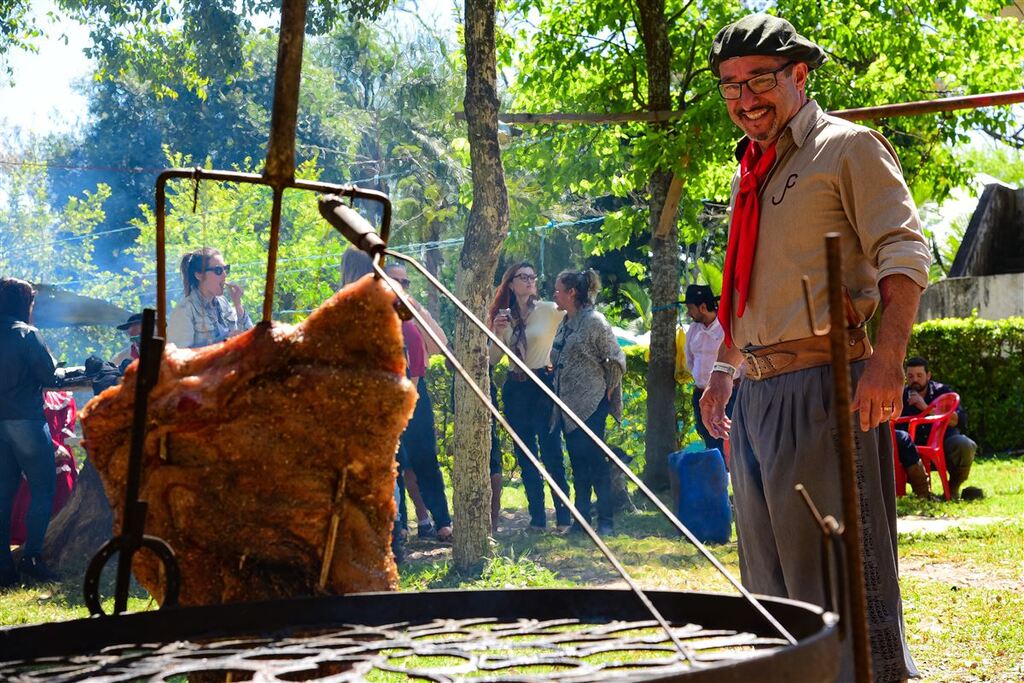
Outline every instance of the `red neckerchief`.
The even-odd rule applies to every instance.
[[[775,143],[762,153],[758,143],[750,141],[740,161],[740,184],[733,206],[723,278],[723,284],[718,317],[725,333],[725,341],[728,348],[733,346],[730,326],[734,286],[737,296],[735,307],[737,317],[742,317],[748,296],[751,273],[757,239],[760,215],[759,190],[776,159],[776,147]]]

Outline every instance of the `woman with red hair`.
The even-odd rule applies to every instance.
[[[552,303],[540,300],[537,291],[537,276],[532,264],[524,261],[512,265],[505,271],[490,308],[489,317],[491,328],[528,368],[550,388],[552,375],[550,356],[555,333],[565,314]],[[563,491],[568,491],[560,433],[550,428],[549,421],[553,406],[552,401],[516,365],[511,365],[502,390],[505,417],[530,450],[539,455],[545,467]],[[543,481],[538,471],[517,446],[516,453],[528,502],[531,528],[540,530],[546,527],[546,516]],[[559,531],[567,530],[571,520],[569,510],[553,495],[556,523]],[[490,351],[490,363],[495,366],[505,354],[493,345]],[[499,465],[497,493],[500,497],[501,470]],[[492,465],[492,496],[495,475]]]

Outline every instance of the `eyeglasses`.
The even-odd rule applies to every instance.
[[[719,83],[718,88],[722,98],[728,100],[735,100],[740,99],[742,92],[742,86],[746,85],[749,91],[754,94],[761,94],[776,88],[778,84],[778,74],[796,63],[791,61],[774,70],[740,82]]]
[[[205,268],[203,272],[212,272],[219,276],[230,273],[230,265],[223,266],[217,266]]]
[[[522,281],[527,283],[531,283],[537,281],[537,276],[534,274],[527,274],[517,274],[514,278]]]

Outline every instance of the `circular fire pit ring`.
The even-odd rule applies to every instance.
[[[838,669],[838,637],[834,615],[806,603],[774,598],[760,598],[769,612],[798,640],[791,646],[740,596],[695,592],[654,591],[647,593],[689,653],[684,657],[629,589],[576,589],[453,590],[400,593],[374,593],[215,606],[181,608],[22,627],[0,629],[0,680],[20,681],[277,681],[573,681],[796,682],[833,681]]]

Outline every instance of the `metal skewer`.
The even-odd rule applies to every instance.
[[[606,444],[499,338],[463,303],[423,266],[414,259],[373,242],[366,250],[376,260],[383,254],[410,264],[443,294],[487,336],[509,359],[519,369],[598,446],[608,460],[620,469],[657,508],[698,550],[719,572],[790,645],[796,644],[796,640],[781,623],[766,610],[762,604],[733,577],[710,551],[696,537],[633,472],[613,454]],[[354,244],[369,243],[367,235],[374,232],[370,224],[357,213],[347,208],[341,198],[326,196],[320,199],[320,214]],[[478,396],[493,414],[496,410],[486,397]],[[498,421],[505,427],[503,418]],[[559,490],[556,485],[551,490]],[[544,470],[541,463],[539,470]]]

